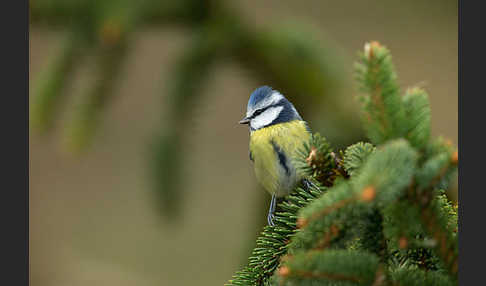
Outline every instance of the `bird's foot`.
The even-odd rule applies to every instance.
[[[277,199],[275,194],[273,194],[272,197],[268,213],[267,219],[268,225],[273,226],[275,225],[273,221],[274,217],[274,215],[276,207],[276,201]]]
[[[267,217],[267,221],[269,226],[273,226],[275,225],[273,221],[274,217],[274,214],[273,213],[269,213]]]

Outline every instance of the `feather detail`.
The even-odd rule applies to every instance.
[[[303,148],[303,144],[309,140],[310,136],[305,121],[299,120],[293,120],[293,121],[276,124],[253,131],[250,138],[250,150],[254,163],[255,172],[257,179],[265,189],[271,194],[275,194],[280,197],[289,193],[295,186],[300,181],[301,177],[296,171],[293,162],[296,152],[299,148]]]

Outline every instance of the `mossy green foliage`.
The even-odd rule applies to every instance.
[[[451,145],[442,139],[430,139],[430,109],[426,92],[418,88],[409,89],[401,97],[389,51],[378,43],[374,42],[366,45],[357,65],[357,73],[363,92],[362,98],[365,117],[364,124],[372,144],[359,142],[335,154],[327,141],[321,135],[315,134],[295,159],[300,171],[314,181],[326,186],[326,191],[311,196],[290,212],[281,213],[280,221],[291,219],[296,223],[289,226],[285,247],[265,253],[265,257],[272,257],[272,267],[257,279],[253,279],[263,264],[250,264],[244,272],[236,275],[229,285],[455,285],[457,281],[457,206],[452,205],[441,188],[447,185],[452,175],[457,169],[457,153]],[[272,228],[265,227],[265,237],[258,240],[271,245]],[[250,261],[258,261],[259,253],[255,251]],[[305,190],[298,189],[299,197],[305,197]]]

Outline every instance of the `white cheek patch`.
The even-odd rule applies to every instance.
[[[251,128],[256,130],[265,126],[269,124],[275,120],[283,109],[285,107],[281,106],[277,106],[275,107],[271,107],[266,110],[262,113],[251,120],[250,123]]]
[[[258,103],[252,110],[248,110],[247,113],[248,118],[254,110],[257,110],[265,107],[270,106],[277,103],[278,102],[283,98],[284,98],[283,95],[276,91],[275,90],[272,94],[265,99]]]

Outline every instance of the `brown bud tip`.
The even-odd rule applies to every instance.
[[[112,20],[109,20],[104,23],[99,32],[101,41],[103,45],[107,46],[111,46],[119,42],[119,41],[121,37],[122,31],[121,27],[119,23]]]
[[[307,220],[304,218],[298,218],[297,221],[297,228],[301,228],[305,226],[307,224]]]
[[[374,56],[373,51],[374,48],[377,48],[382,46],[376,41],[372,41],[370,42],[365,44],[364,48],[365,56],[369,59],[373,57]]]
[[[458,151],[455,151],[452,155],[451,160],[453,164],[457,164],[458,162]]]
[[[317,148],[313,147],[312,146],[310,153],[309,151],[309,156],[305,159],[307,163],[311,166],[312,166],[312,162],[316,159],[317,155]]]
[[[290,271],[291,270],[287,267],[285,266],[281,266],[283,267],[280,267],[278,271],[279,275],[284,277],[289,275]]]
[[[361,195],[361,199],[364,201],[369,202],[373,200],[376,196],[376,191],[374,187],[373,186],[369,186],[365,188],[364,188],[362,193]]]
[[[457,273],[458,271],[458,266],[457,261],[453,263],[452,267],[452,271],[453,273]]]
[[[404,249],[407,248],[408,242],[406,237],[401,237],[398,242],[399,246],[400,249]]]
[[[283,256],[282,256],[280,260],[281,263],[284,262],[290,261],[292,259],[292,255],[291,254],[287,254]]]
[[[338,235],[339,231],[339,228],[337,226],[333,225],[331,225],[330,229],[332,237],[333,236],[334,236]]]

